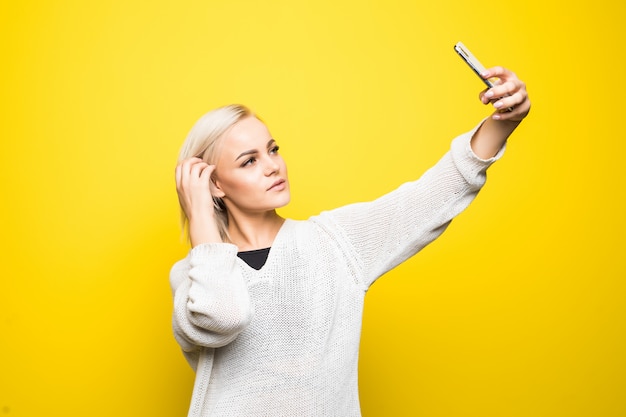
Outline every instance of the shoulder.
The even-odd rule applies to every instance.
[[[338,238],[337,233],[338,229],[334,222],[330,213],[325,211],[319,214],[312,216],[305,220],[296,220],[288,219],[283,226],[280,233],[280,237],[276,242],[289,247],[296,248],[301,248],[314,247],[318,245],[328,245],[330,241],[334,241]]]

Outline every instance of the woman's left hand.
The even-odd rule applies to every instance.
[[[492,118],[496,120],[503,120],[515,122],[521,122],[528,114],[530,110],[530,101],[526,89],[526,85],[511,70],[498,66],[487,70],[480,75],[486,79],[497,77],[496,86],[485,90],[480,93],[480,99],[483,104],[487,104],[492,103],[496,111],[492,114]]]

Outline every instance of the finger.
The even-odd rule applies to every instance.
[[[204,162],[198,158],[189,158],[179,163],[176,170],[177,180],[177,190],[179,193],[187,194],[194,185],[194,178],[197,179],[201,174],[203,166],[207,166]]]
[[[493,103],[493,107],[499,110],[513,108],[519,104],[523,102],[523,94],[517,92],[512,95],[507,95],[498,99],[498,100]]]
[[[486,96],[487,91],[489,91],[489,89],[483,89],[479,94],[479,100],[484,104],[488,104],[490,100]]]
[[[492,118],[499,121],[520,121],[523,117],[515,110],[513,110],[509,112],[505,111],[504,112],[498,111],[492,114]]]
[[[178,183],[188,176],[188,172],[189,173],[193,164],[197,162],[199,158],[188,158],[181,161],[177,164],[176,169],[177,183]]]
[[[208,183],[209,190],[211,195],[215,197],[220,197],[219,193],[214,180],[213,175],[215,173],[216,167],[215,165],[208,165],[203,171],[201,175],[202,181]]]
[[[178,168],[180,180],[177,186],[177,192],[181,206],[186,213],[192,210],[207,206],[207,204],[212,204],[211,193],[210,194],[211,175],[215,167],[207,164],[203,161],[197,158],[192,158],[182,162]]]
[[[207,165],[203,167],[201,172],[199,178],[202,183],[207,183],[210,185],[212,182],[211,177],[214,170],[215,170],[215,166],[206,164]]]
[[[488,69],[481,74],[484,79],[497,78],[497,82],[481,96],[481,100],[484,104],[490,100],[493,104],[496,112],[492,115],[494,119],[520,121],[527,115],[530,109],[530,103],[525,83],[520,80],[515,73],[501,66],[497,66]]]
[[[517,78],[513,72],[501,66],[496,66],[486,70],[486,71],[480,74],[485,79],[487,79],[495,77],[506,80],[506,79]]]
[[[516,92],[525,88],[524,83],[516,79],[504,82],[489,89],[485,92],[485,97],[490,100],[515,94]]]
[[[203,160],[199,158],[195,157],[190,157],[192,158],[187,158],[181,161],[179,164],[185,167],[190,167],[197,163],[202,162],[203,162]]]
[[[507,112],[506,103],[502,104],[503,110],[498,110],[492,115],[494,119],[499,120],[503,120],[520,121],[526,117],[529,112],[530,108],[530,101],[526,95],[522,100],[523,101],[516,100],[517,104],[512,107],[508,107],[512,110]]]
[[[517,83],[519,80],[515,73],[505,68],[500,66],[496,66],[488,69],[484,72],[480,74],[482,77],[491,81],[494,86],[501,86],[506,84],[509,82]]]
[[[209,165],[198,158],[194,158],[188,162],[188,169],[183,171],[188,174],[188,179],[195,179],[200,178],[204,169]]]
[[[194,165],[189,177],[189,186],[198,191],[196,192],[203,193],[208,192],[212,194],[211,187],[213,183],[211,178],[212,174],[215,169],[215,165],[209,165],[203,162],[201,162]]]

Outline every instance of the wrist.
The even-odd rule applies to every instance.
[[[194,247],[204,243],[217,243],[222,242],[218,227],[213,214],[188,218],[189,236],[191,246]]]

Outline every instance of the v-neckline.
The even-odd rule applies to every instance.
[[[237,257],[238,262],[241,262],[247,268],[252,271],[256,273],[262,273],[268,264],[272,263],[274,254],[276,252],[275,248],[279,245],[283,235],[288,223],[292,223],[290,219],[285,219],[283,223],[279,229],[272,243],[269,247],[269,252],[266,260],[263,266],[258,270],[254,268],[247,264],[244,260],[239,257]],[[243,252],[250,252],[255,250],[255,249],[248,251],[240,251]],[[267,248],[261,248],[256,250],[262,250]]]

